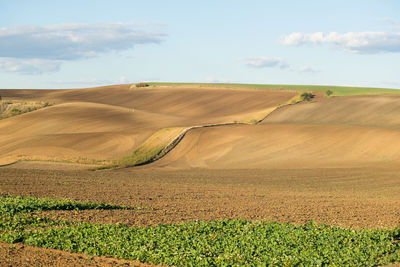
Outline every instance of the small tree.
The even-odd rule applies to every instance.
[[[141,83],[136,83],[135,86],[138,87],[148,87],[149,85],[150,84],[143,82],[139,82]]]
[[[332,95],[333,93],[333,91],[329,90],[328,89],[325,93],[326,96],[328,97]]]
[[[315,96],[310,92],[305,92],[301,94],[301,98],[305,101],[309,101]]]

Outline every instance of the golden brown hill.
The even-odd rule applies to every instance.
[[[251,126],[247,125],[198,129],[191,130],[176,148],[155,165],[160,166],[168,166],[182,168],[196,167],[211,168],[294,168],[348,167],[389,164],[400,164],[400,96],[352,96],[350,97],[324,98],[318,98],[310,102],[305,102],[280,108],[269,115],[260,125]]]
[[[81,101],[105,104],[124,107],[131,109],[140,110],[160,114],[174,116],[178,116],[182,118],[180,125],[171,124],[170,126],[190,126],[198,124],[219,123],[239,118],[244,114],[254,112],[281,104],[296,94],[296,92],[284,91],[269,91],[245,89],[191,87],[179,86],[161,86],[130,89],[129,85],[122,85],[120,86],[104,87],[73,90],[66,90],[54,93],[48,96],[56,101],[64,102]]]
[[[284,168],[358,167],[372,165],[399,163],[400,159],[400,131],[393,129],[354,126],[291,124],[273,124],[269,125],[239,125],[197,129],[190,131],[174,150],[153,165],[160,167],[185,168],[241,169],[264,168],[269,169]]]
[[[53,106],[0,121],[0,158],[8,158],[21,156],[31,158],[54,159],[74,159],[79,158],[102,159],[117,159],[129,154],[154,132],[165,127],[188,126],[230,122],[246,119],[253,113],[260,113],[265,109],[279,105],[297,93],[288,91],[268,91],[245,89],[187,87],[162,87],[136,88],[131,89],[129,85],[120,85],[85,89],[63,90],[0,90],[0,94],[4,99],[33,100],[45,100],[56,104]]]
[[[339,125],[354,125],[365,126],[388,127],[400,127],[400,95],[378,95],[374,96],[354,96],[326,98],[319,98],[311,102],[306,102],[292,106],[285,107],[278,110],[269,116],[263,123],[285,123],[316,124]]]

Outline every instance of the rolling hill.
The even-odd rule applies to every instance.
[[[0,94],[4,100],[9,99],[47,101],[52,102],[52,106],[0,121],[0,156],[9,160],[22,159],[65,160],[72,161],[82,158],[98,160],[108,160],[117,159],[130,154],[151,135],[161,129],[168,127],[188,127],[198,125],[206,125],[220,123],[230,123],[251,118],[252,114],[258,114],[266,109],[277,106],[294,96],[297,92],[289,91],[263,91],[250,89],[174,87],[163,87],[133,88],[129,85],[122,85],[84,89],[62,90],[1,90]]]

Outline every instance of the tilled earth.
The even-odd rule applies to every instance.
[[[15,244],[13,245],[0,243],[0,266],[6,267],[11,266],[55,266],[59,267],[64,266],[86,266],[90,267],[105,266],[126,266],[149,267],[154,265],[143,264],[137,261],[129,261],[104,257],[99,257],[67,252],[51,249],[33,247],[20,244]]]
[[[197,169],[176,171],[142,168],[108,171],[95,171],[23,169],[11,166],[0,169],[0,194],[5,194],[57,198],[67,198],[73,200],[95,202],[103,202],[137,207],[133,210],[119,210],[51,211],[43,212],[43,215],[55,219],[63,219],[85,221],[108,224],[122,223],[132,226],[143,226],[172,223],[180,223],[198,220],[215,220],[229,218],[239,218],[256,221],[260,220],[302,224],[313,220],[317,223],[356,228],[392,228],[400,225],[400,167],[380,168],[326,169],[244,170],[213,170]],[[12,254],[1,253],[0,263],[4,263]]]

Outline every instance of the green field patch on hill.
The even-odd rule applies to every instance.
[[[277,90],[285,90],[308,91],[321,91],[325,92],[329,90],[332,92],[331,96],[361,95],[391,94],[400,94],[400,90],[398,89],[379,88],[367,87],[360,87],[338,86],[312,85],[291,85],[269,84],[245,84],[223,83],[148,83],[151,85],[176,85],[181,86],[188,85],[209,86],[221,87],[246,88],[264,89]]]

